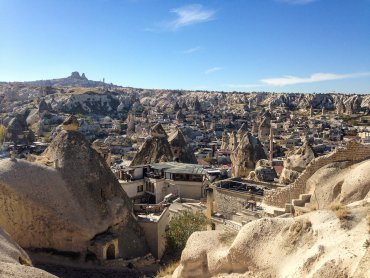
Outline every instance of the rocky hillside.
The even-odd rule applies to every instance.
[[[22,82],[27,85],[42,86],[66,87],[96,87],[107,86],[105,82],[89,80],[83,72],[80,76],[79,72],[76,71],[71,73],[71,75],[65,78],[54,79],[46,80],[41,80],[26,82]],[[109,86],[113,86],[112,84]]]
[[[315,94],[254,92],[250,93],[238,93],[174,90],[161,90],[121,87],[97,81],[88,80],[84,74],[81,75],[77,72],[73,72],[69,77],[65,78],[29,82],[5,83],[0,83],[0,112],[17,112],[34,107],[34,100],[43,97],[48,104],[57,112],[79,113],[86,114],[98,114],[119,117],[128,112],[131,108],[136,112],[142,111],[148,108],[160,111],[190,108],[200,113],[214,109],[220,111],[230,108],[239,109],[241,113],[250,106],[273,107],[281,107],[292,110],[301,109],[323,109],[330,111],[337,111],[341,113],[352,114],[361,111],[368,111],[370,106],[370,95],[348,94]]]

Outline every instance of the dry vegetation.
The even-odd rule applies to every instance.
[[[237,232],[232,231],[228,231],[224,233],[219,236],[219,241],[222,243],[227,244],[231,244],[233,242],[237,235]]]
[[[368,230],[369,235],[370,233],[370,209],[368,209],[367,216]]]
[[[173,262],[166,266],[160,269],[156,276],[156,278],[161,278],[166,277],[172,275],[175,270],[178,266],[180,262],[178,261],[174,262]]]
[[[330,206],[331,210],[334,211],[338,219],[340,220],[342,229],[343,228],[350,228],[350,224],[349,222],[353,217],[347,207],[339,203],[332,203]]]

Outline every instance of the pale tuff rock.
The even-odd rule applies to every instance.
[[[302,147],[294,151],[287,154],[287,158],[284,162],[284,168],[281,174],[280,179],[280,183],[287,184],[294,182],[298,177],[301,172],[303,172],[308,165],[316,156],[314,151],[311,146],[306,142]]]
[[[294,218],[264,218],[245,224],[236,237],[228,232],[216,231],[196,232],[191,235],[182,254],[180,264],[173,274],[172,278],[209,277],[317,277],[323,278],[340,277],[369,277],[370,270],[363,266],[369,263],[369,250],[362,246],[368,237],[368,227],[366,216],[369,205],[365,201],[349,208],[353,218],[349,221],[349,229],[342,228],[342,224],[333,211],[329,210],[316,211]]]
[[[229,148],[229,136],[226,129],[225,131],[224,129],[223,135],[222,133],[222,137],[221,150],[228,150]]]
[[[243,123],[242,125],[237,132],[237,141],[240,142],[244,136],[248,131],[248,128],[246,123]]]
[[[232,169],[232,176],[242,176],[247,177],[250,171],[255,169],[255,166],[258,160],[267,158],[262,145],[260,141],[250,133],[248,132],[242,139],[235,150],[231,153]]]
[[[61,131],[51,143],[42,156],[37,159],[37,163],[33,163],[23,160],[11,161],[7,159],[0,161],[0,208],[2,212],[0,216],[0,226],[6,229],[23,248],[50,248],[62,251],[69,251],[79,253],[82,259],[92,244],[91,240],[98,234],[102,235],[109,234],[119,240],[119,255],[125,258],[127,257],[144,255],[146,251],[145,240],[132,214],[132,204],[108,166],[96,151],[91,148],[89,143],[82,134],[75,131]]]
[[[201,112],[202,108],[200,103],[198,97],[196,97],[194,103],[193,107],[194,111]]]
[[[250,172],[248,176],[248,179],[257,181],[270,182],[274,181],[277,176],[277,174],[274,168],[272,167],[271,162],[265,159],[263,159],[258,161],[256,165],[255,170]]]
[[[197,164],[197,160],[192,149],[188,146],[185,140],[185,138],[180,128],[176,127],[174,131],[170,134],[168,139],[173,155],[173,160],[180,162],[185,163]]]
[[[135,116],[131,113],[129,113],[127,119],[126,118],[127,128],[127,135],[131,135],[135,133]]]
[[[72,115],[73,116],[68,117],[62,124],[62,128],[67,131],[77,131],[79,127],[79,123],[76,117]]]
[[[238,144],[237,136],[236,135],[235,131],[233,131],[230,133],[229,142],[229,147],[228,149],[232,151],[233,151],[237,148]]]
[[[7,127],[7,133],[4,140],[13,142],[16,144],[26,144],[31,143],[35,140],[34,133],[30,130],[28,129],[26,121],[25,122],[19,114],[18,116],[11,119]]]
[[[161,124],[157,124],[153,126],[150,132],[150,133],[152,137],[161,138],[166,138],[168,137],[166,133]]]
[[[161,162],[166,161],[173,161],[173,154],[169,143],[166,137],[168,137],[161,124],[156,124],[150,131],[151,136],[148,138],[146,140],[139,151],[135,156],[132,162],[131,161],[131,166],[146,164]]]
[[[271,113],[268,111],[267,111],[263,114],[261,123],[259,124],[258,131],[258,138],[261,140],[265,140],[269,137],[270,133],[271,123]]]
[[[178,110],[176,114],[176,118],[177,122],[181,123],[182,122],[185,120],[185,116],[182,112],[181,110]]]
[[[0,228],[0,277],[30,278],[36,277],[45,278],[57,277],[42,270],[32,267],[32,263],[31,260],[27,254],[10,236],[10,235]]]
[[[353,165],[349,162],[339,162],[326,165],[317,171],[307,180],[306,187],[306,191],[312,195],[311,204],[319,207],[320,208],[328,208],[332,202],[337,203],[347,204],[358,201],[370,196],[369,192],[370,190],[370,160],[366,160],[364,161]]]
[[[41,113],[46,112],[50,112],[50,106],[46,103],[45,99],[43,99],[39,102],[38,107],[38,112]]]

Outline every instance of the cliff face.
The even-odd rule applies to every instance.
[[[265,159],[267,158],[262,145],[260,141],[250,133],[244,135],[241,141],[238,145],[236,149],[231,153],[232,169],[232,175],[235,177],[241,176],[243,177],[247,177],[250,171],[254,169],[257,162],[261,159]]]
[[[126,257],[145,255],[146,249],[145,240],[132,214],[132,206],[130,201],[113,174],[103,159],[90,145],[83,135],[75,131],[62,131],[56,137],[42,156],[38,158],[37,163],[20,160],[1,160],[0,165],[0,206],[2,213],[0,217],[0,226],[4,227],[23,248],[52,248],[58,250],[77,252],[83,256],[91,244],[91,240],[98,234],[109,234],[119,240],[119,256]]]

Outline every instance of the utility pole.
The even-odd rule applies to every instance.
[[[273,152],[273,136],[272,121],[270,121],[270,144],[269,159],[271,163],[272,166]]]

